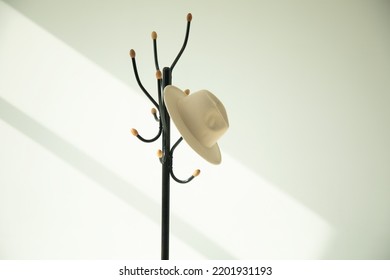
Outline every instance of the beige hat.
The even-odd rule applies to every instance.
[[[164,101],[171,118],[184,139],[198,154],[211,163],[218,164],[221,162],[221,155],[217,140],[227,131],[229,124],[225,108],[221,102],[210,92],[206,90],[201,90],[188,95],[178,88],[174,86],[166,86],[164,90]]]

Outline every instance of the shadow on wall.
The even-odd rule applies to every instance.
[[[160,222],[159,214],[161,209],[158,204],[121,178],[112,171],[83,152],[42,125],[37,122],[5,100],[0,97],[0,118],[13,127],[55,155],[74,168],[81,172],[102,187],[106,189],[135,209],[156,223]],[[223,248],[186,222],[178,217],[171,217],[175,219],[175,229],[173,232],[177,237],[204,256],[209,259],[236,259],[232,255]]]

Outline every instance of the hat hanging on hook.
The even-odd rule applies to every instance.
[[[229,124],[225,108],[220,100],[213,94],[206,90],[201,90],[188,95],[177,87],[170,85],[165,87],[164,92],[164,101],[170,116],[183,138],[195,152],[208,161],[213,164],[221,164],[221,153],[217,142],[220,138],[229,128]]]

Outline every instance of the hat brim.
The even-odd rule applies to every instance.
[[[192,149],[196,152],[202,157],[209,162],[213,164],[221,164],[221,155],[219,147],[217,143],[210,147],[207,147],[201,144],[193,134],[184,122],[179,110],[178,106],[178,102],[183,98],[187,96],[184,92],[175,86],[170,85],[165,87],[164,92],[164,102],[167,108],[169,114],[175,125],[184,139]]]

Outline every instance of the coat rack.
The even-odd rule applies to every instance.
[[[221,160],[219,148],[216,142],[229,126],[225,109],[220,101],[211,93],[205,90],[191,94],[191,98],[186,98],[189,94],[189,90],[182,91],[172,85],[172,73],[176,64],[185,50],[188,41],[192,16],[190,12],[187,16],[187,25],[184,42],[179,52],[170,67],[164,67],[161,73],[159,66],[157,51],[157,33],[153,31],[151,35],[153,42],[154,59],[156,71],[158,99],[158,102],[151,96],[142,84],[139,77],[137,68],[135,51],[131,48],[130,55],[135,76],[139,86],[148,99],[152,102],[155,107],[151,111],[154,118],[159,124],[159,129],[157,135],[150,139],[146,139],[140,135],[136,129],[131,129],[131,133],[143,142],[150,143],[155,141],[162,135],[162,149],[157,151],[157,155],[162,165],[162,203],[161,236],[161,260],[169,260],[170,193],[170,176],[178,183],[184,184],[188,183],[200,174],[200,169],[195,170],[189,178],[182,180],[176,177],[173,171],[173,154],[178,145],[182,142],[183,137],[190,146],[200,155],[213,164],[219,164]],[[172,147],[170,143],[170,119],[172,118],[182,136],[176,141]],[[200,119],[196,114],[203,111],[203,114]],[[183,113],[184,108],[189,108]]]

